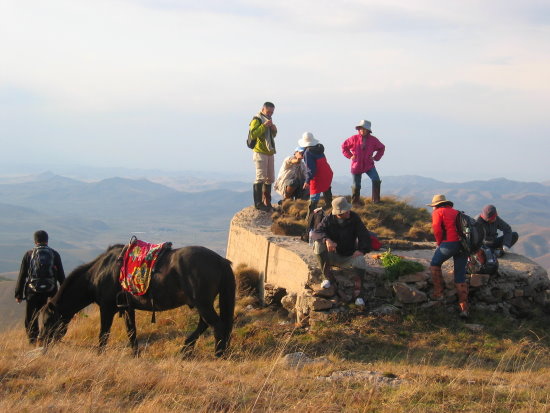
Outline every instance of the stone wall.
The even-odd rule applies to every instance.
[[[231,222],[227,251],[227,257],[236,265],[243,263],[259,271],[262,282],[262,290],[265,295],[271,290],[284,289],[282,304],[299,319],[322,318],[327,313],[345,311],[346,305],[355,299],[353,274],[342,271],[337,271],[338,289],[327,291],[320,288],[321,274],[310,246],[297,237],[273,235],[271,231],[271,216],[250,206],[236,214]],[[550,309],[550,282],[546,270],[528,258],[508,252],[500,261],[499,273],[494,275],[474,274],[469,276],[471,307],[475,309],[501,312],[517,316],[527,316],[538,308]],[[362,283],[363,296],[368,310],[374,312],[399,311],[412,305],[426,307],[442,304],[431,301],[429,297],[433,287],[428,269],[435,243],[428,249],[392,252],[407,259],[417,261],[424,265],[425,271],[404,276],[393,282],[388,281],[380,261],[374,253],[365,255],[369,269]],[[446,286],[444,303],[449,311],[455,311],[457,298],[452,273],[452,259],[443,264],[443,274]]]

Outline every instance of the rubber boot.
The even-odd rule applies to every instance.
[[[468,287],[467,283],[455,283],[456,290],[457,290],[459,310],[460,311],[459,316],[462,318],[469,318],[468,291]]]
[[[253,186],[253,191],[254,205],[256,209],[263,210],[262,195],[263,183],[259,182],[261,183],[254,183]]]
[[[443,299],[444,289],[444,284],[441,267],[435,266],[430,266],[431,277],[434,286],[432,296],[433,301],[439,301]]]
[[[331,187],[330,187],[326,190],[328,191],[323,192],[324,206],[324,208],[322,209],[326,210],[330,209],[332,206],[332,196]]]
[[[266,211],[270,211],[272,210],[271,199],[271,184],[267,184],[263,183],[262,203],[264,204],[265,208]]]
[[[286,186],[285,189],[285,199],[291,199],[293,196],[296,190],[296,187],[290,186]]]
[[[361,187],[352,186],[351,188],[352,190],[352,204],[353,206],[357,206],[361,205],[360,196],[360,191]]]
[[[380,195],[381,185],[381,181],[372,181],[372,202],[375,203],[379,203],[380,201]]]
[[[313,201],[310,199],[308,203],[308,209],[306,217],[306,222],[309,226],[309,221],[311,216],[313,215],[313,211],[317,208],[318,201]]]

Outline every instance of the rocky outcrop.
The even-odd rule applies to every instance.
[[[324,289],[320,288],[321,274],[310,246],[297,237],[287,236],[274,236],[270,229],[272,223],[270,215],[250,207],[236,214],[231,223],[227,252],[227,257],[235,264],[244,263],[260,271],[266,304],[274,302],[279,303],[300,323],[312,322],[325,319],[329,314],[345,311],[349,303],[354,304],[358,291],[353,272],[335,271],[338,288]],[[514,253],[508,253],[499,259],[500,263],[498,275],[474,274],[469,275],[471,309],[497,311],[520,317],[531,315],[540,308],[550,309],[550,282],[546,270],[528,258]],[[377,254],[366,254],[365,258],[369,268],[362,282],[360,293],[366,304],[363,309],[374,314],[390,314],[406,310],[412,306],[431,307],[442,303],[429,300],[433,287],[428,269],[435,243],[431,249],[397,250],[391,252],[410,260],[420,262],[426,270],[403,276],[393,282],[388,280]],[[445,298],[442,304],[451,311],[455,310],[457,298],[452,271],[452,259],[444,264]]]

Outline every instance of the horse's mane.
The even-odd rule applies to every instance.
[[[66,288],[80,278],[81,275],[86,273],[99,261],[104,259],[111,254],[112,254],[114,249],[122,248],[125,246],[122,244],[115,244],[108,247],[107,250],[91,261],[87,263],[81,265],[72,270],[62,285],[61,284],[60,290]]]

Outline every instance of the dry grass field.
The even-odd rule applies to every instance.
[[[157,324],[150,324],[150,313],[138,312],[138,336],[142,350],[140,358],[134,358],[126,344],[122,319],[115,319],[112,336],[105,354],[98,355],[96,351],[99,317],[96,307],[76,315],[63,341],[46,352],[28,346],[22,326],[0,334],[0,411],[29,412],[314,412],[550,412],[550,317],[542,314],[536,319],[519,321],[492,314],[473,314],[472,322],[483,325],[483,331],[472,332],[453,314],[430,313],[414,310],[401,316],[375,317],[352,309],[349,316],[341,316],[305,329],[296,327],[279,309],[253,307],[249,298],[239,299],[231,349],[224,359],[216,359],[213,354],[213,337],[209,332],[198,341],[195,354],[184,360],[177,353],[186,334],[194,328],[197,313],[185,308],[157,314]],[[383,377],[396,379],[393,384],[375,383],[360,377],[326,379],[334,373],[344,371],[376,371]],[[300,351],[317,361],[296,368],[284,363],[284,355]]]

